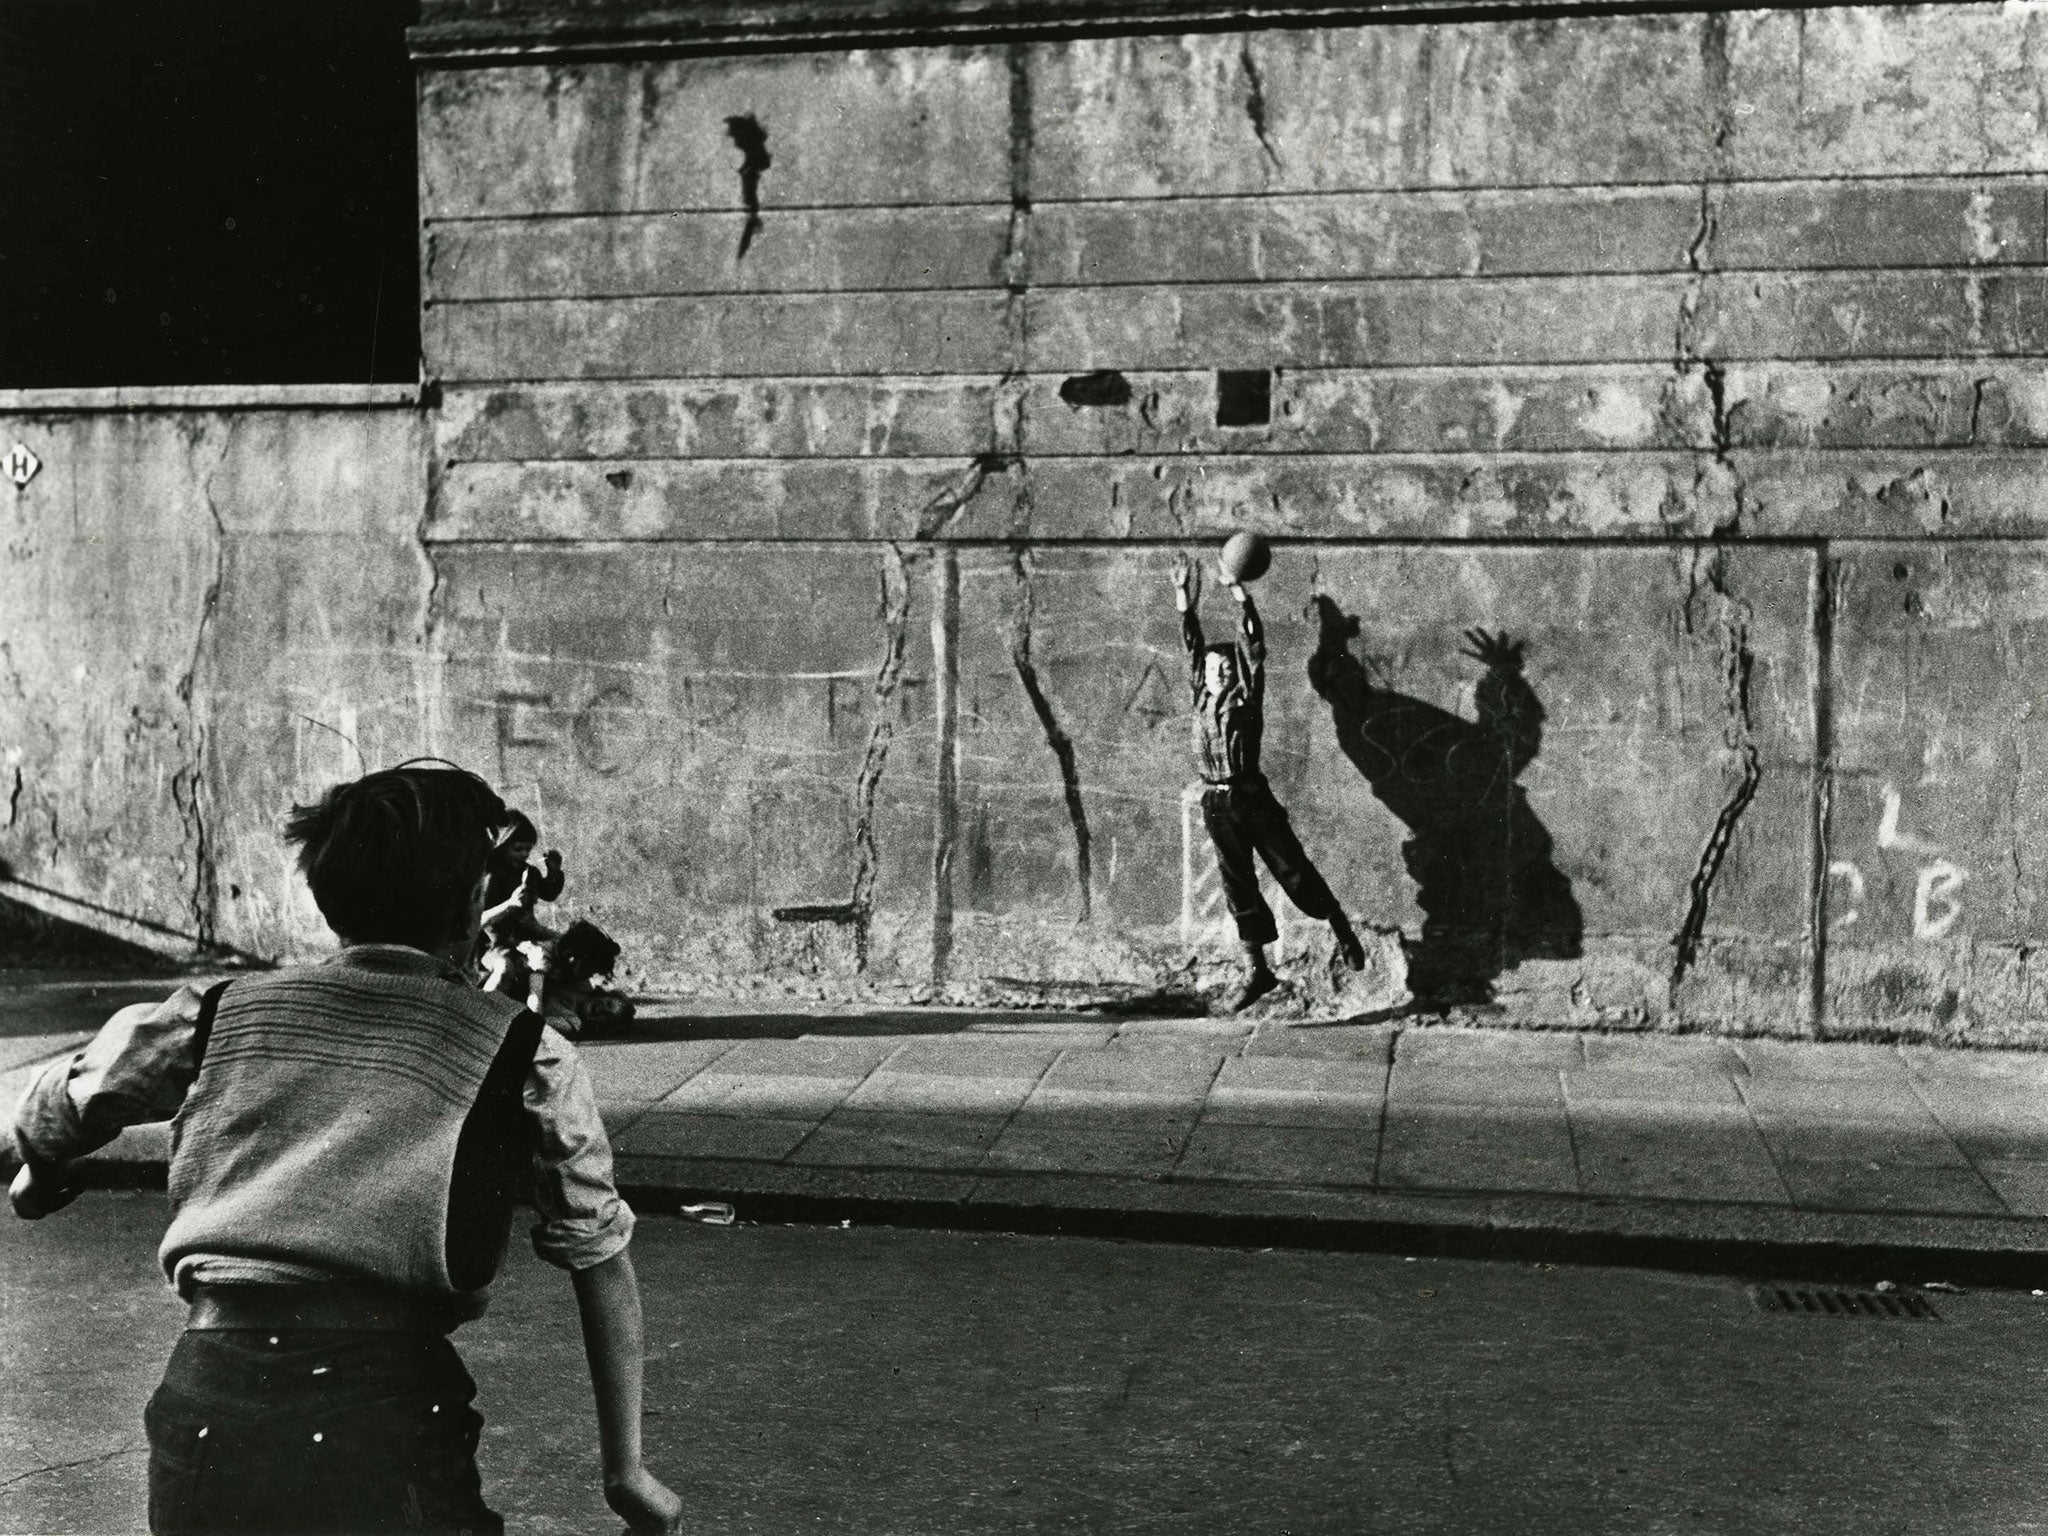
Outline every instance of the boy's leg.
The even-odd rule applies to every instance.
[[[1283,807],[1269,792],[1252,798],[1245,807],[1246,828],[1261,857],[1289,898],[1305,915],[1328,923],[1347,965],[1356,970],[1364,968],[1364,951],[1340,903],[1300,842]]]
[[[1204,822],[1216,851],[1219,876],[1247,961],[1247,979],[1230,1006],[1236,1012],[1278,985],[1266,957],[1265,947],[1277,938],[1277,923],[1259,887],[1251,837],[1235,806],[1233,793],[1216,787],[1203,794]]]

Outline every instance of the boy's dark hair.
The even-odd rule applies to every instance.
[[[315,804],[294,806],[286,822],[285,839],[299,848],[298,863],[324,918],[338,936],[349,942],[403,944],[431,950],[455,936],[490,852],[492,832],[508,819],[504,802],[481,778],[457,767],[409,763],[330,788]]]
[[[522,842],[530,846],[538,843],[538,830],[524,812],[512,808],[497,836],[498,848],[508,848],[514,844]]]

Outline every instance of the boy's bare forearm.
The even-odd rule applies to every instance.
[[[596,1405],[604,1469],[607,1478],[640,1463],[644,1335],[639,1291],[629,1252],[623,1251],[598,1265],[572,1271]]]
[[[639,1291],[629,1254],[623,1250],[603,1263],[572,1271],[597,1407],[606,1502],[635,1531],[665,1532],[675,1530],[682,1502],[643,1465],[641,1439],[643,1331]]]

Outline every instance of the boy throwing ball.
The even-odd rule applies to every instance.
[[[1191,670],[1195,757],[1204,784],[1202,804],[1205,825],[1216,852],[1219,872],[1248,965],[1246,979],[1231,1002],[1231,1012],[1240,1011],[1279,986],[1266,950],[1278,937],[1274,916],[1260,889],[1253,854],[1263,860],[1292,902],[1307,916],[1328,922],[1345,962],[1354,970],[1364,968],[1364,952],[1346,915],[1304,849],[1260,769],[1265,650],[1258,612],[1244,584],[1263,574],[1270,560],[1266,544],[1254,535],[1240,532],[1224,545],[1218,568],[1240,610],[1241,640],[1235,645],[1206,645],[1198,614],[1199,578],[1184,556],[1176,562],[1173,578]]]
[[[492,835],[509,813],[483,781],[459,768],[406,765],[339,786],[291,815],[287,833],[317,904],[344,947],[321,965],[251,976],[118,1012],[81,1053],[44,1071],[25,1092],[12,1129],[22,1167],[11,1192],[17,1214],[36,1218],[67,1203],[62,1166],[136,1124],[175,1116],[168,1187],[172,1217],[159,1257],[191,1311],[147,1415],[150,1531],[162,1536],[225,1532],[351,1536],[375,1532],[500,1533],[504,1525],[481,1498],[475,1387],[446,1334],[481,1312],[506,1244],[514,1198],[533,1204],[537,1253],[572,1274],[595,1395],[606,1501],[636,1530],[671,1531],[682,1505],[641,1463],[642,1329],[639,1292],[627,1249],[635,1218],[613,1187],[611,1153],[588,1078],[571,1045],[515,1000],[478,990],[465,973],[478,939]]]

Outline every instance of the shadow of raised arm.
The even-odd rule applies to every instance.
[[[1465,631],[1462,654],[1483,664],[1488,669],[1475,688],[1474,705],[1479,724],[1494,733],[1508,752],[1511,777],[1520,773],[1539,753],[1546,711],[1523,674],[1525,642],[1513,641],[1503,632],[1490,632],[1478,627]]]

